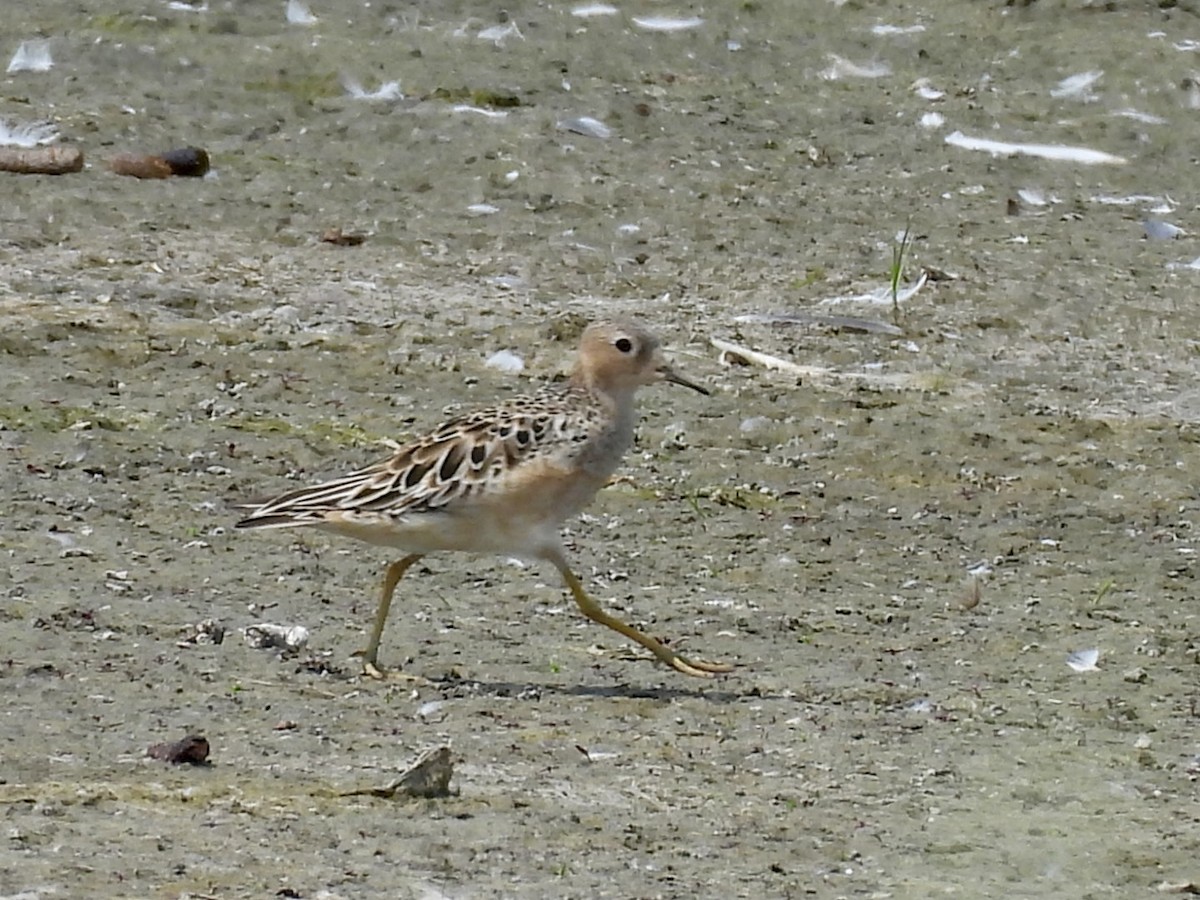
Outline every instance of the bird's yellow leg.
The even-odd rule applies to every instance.
[[[411,566],[422,558],[422,554],[411,554],[394,563],[387,568],[371,634],[366,649],[357,654],[362,657],[365,674],[378,678],[386,678],[386,673],[377,667],[377,655],[383,632],[396,586]]]
[[[670,649],[660,642],[604,611],[587,593],[582,583],[560,556],[550,556],[551,560],[557,568],[581,611],[590,619],[614,630],[652,652],[657,659],[679,672],[692,676],[708,678],[714,675],[733,671],[734,667],[729,664],[690,660]]]

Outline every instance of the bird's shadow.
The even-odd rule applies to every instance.
[[[535,700],[546,694],[567,697],[613,699],[643,699],[666,701],[689,699],[718,704],[729,704],[749,699],[783,699],[782,696],[771,697],[755,686],[743,691],[731,690],[719,686],[719,682],[708,682],[684,686],[649,686],[626,683],[603,685],[594,684],[491,680],[446,675],[429,679],[430,685],[450,696],[465,697],[499,697]]]
[[[536,700],[544,695],[583,698],[610,699],[645,699],[661,701],[698,700],[718,704],[728,704],[748,700],[783,700],[796,695],[765,690],[759,683],[739,689],[736,675],[704,679],[682,676],[679,684],[650,686],[640,683],[593,684],[540,681],[492,680],[467,676],[452,668],[439,674],[421,675],[413,673],[403,675],[420,685],[442,692],[447,698],[493,697]],[[331,664],[325,659],[315,657],[300,661],[295,671],[331,677],[344,682],[379,683],[363,675],[352,674],[344,668]]]

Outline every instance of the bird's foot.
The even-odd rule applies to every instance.
[[[711,662],[699,660],[690,660],[678,654],[671,653],[671,658],[667,661],[670,666],[677,671],[690,676],[704,678],[711,678],[719,674],[731,673],[735,668],[732,664]]]
[[[379,681],[404,681],[423,686],[434,686],[434,682],[422,676],[407,673],[400,670],[392,670],[380,668],[374,659],[366,659],[364,654],[360,652],[354,655],[363,656],[363,675]]]

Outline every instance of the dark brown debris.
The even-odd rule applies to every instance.
[[[196,147],[187,147],[165,151],[161,154],[161,158],[170,168],[173,175],[180,177],[203,177],[210,170],[210,162],[208,154],[204,149]]]
[[[174,764],[206,765],[211,747],[203,735],[194,734],[173,742],[156,743],[147,749],[147,756],[169,763]]]
[[[148,154],[140,154],[127,153],[117,155],[110,160],[110,167],[113,172],[119,175],[133,177],[141,179],[163,179],[171,177],[172,173],[170,165],[160,156]]]
[[[55,175],[79,172],[84,168],[84,152],[76,146],[23,148],[17,147],[0,147],[0,170],[21,174],[48,174]]]
[[[165,179],[173,176],[184,177],[203,177],[210,169],[210,160],[206,151],[195,146],[165,151],[160,154],[122,153],[110,159],[110,167],[116,174],[144,179]]]
[[[340,246],[358,246],[365,242],[366,238],[365,234],[357,232],[344,232],[341,228],[335,227],[331,227],[322,232],[319,238],[320,242],[328,243]]]

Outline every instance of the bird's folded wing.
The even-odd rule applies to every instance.
[[[518,476],[520,468],[535,461],[551,461],[587,439],[587,429],[580,429],[578,421],[569,426],[563,414],[550,403],[531,403],[528,398],[453,418],[433,432],[404,447],[388,459],[324,483],[292,491],[261,504],[236,525],[240,527],[282,527],[319,523],[331,514],[364,513],[395,516],[445,509],[473,497],[478,498],[502,486],[506,478]]]

